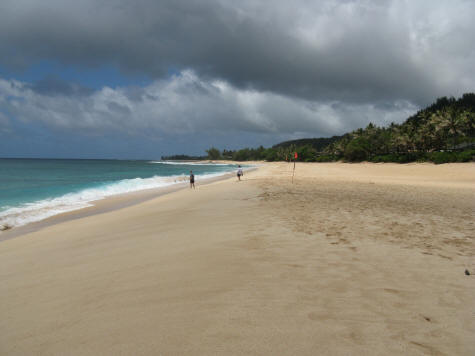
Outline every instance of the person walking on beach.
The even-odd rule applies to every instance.
[[[189,176],[190,182],[190,190],[191,188],[195,189],[195,179],[194,175],[192,171],[190,171],[190,178]]]
[[[237,176],[239,181],[241,180],[241,176],[243,176],[243,171],[240,165],[238,165]]]

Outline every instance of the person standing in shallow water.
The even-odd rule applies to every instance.
[[[190,171],[190,190],[191,188],[195,189],[195,179],[194,175],[192,171]]]
[[[240,165],[238,165],[238,167],[237,176],[239,181],[241,180],[241,176],[243,176],[243,171]]]

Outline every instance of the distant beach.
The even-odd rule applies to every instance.
[[[293,164],[280,163],[262,163],[238,181],[235,175],[199,186],[196,190],[182,189],[158,196],[144,196],[130,204],[103,210],[54,223],[0,242],[0,354],[11,355],[43,354],[48,355],[112,355],[123,354],[146,355],[361,355],[471,355],[475,347],[475,282],[475,163],[434,165],[429,163],[395,164],[297,163],[293,181]]]

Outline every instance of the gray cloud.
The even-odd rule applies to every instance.
[[[427,1],[368,0],[354,1],[323,0],[317,1],[233,1],[211,0],[197,2],[181,0],[96,1],[30,0],[3,0],[0,6],[0,48],[3,64],[20,67],[40,59],[53,59],[63,63],[90,66],[114,62],[126,73],[144,73],[154,78],[163,78],[172,70],[190,69],[206,82],[219,79],[241,90],[254,90],[261,93],[270,93],[312,102],[343,102],[361,107],[408,101],[422,106],[443,95],[458,95],[475,87],[475,23],[472,18],[475,11],[475,2],[460,0],[448,2],[443,0]],[[277,121],[258,126],[278,130],[281,124]],[[201,88],[185,87],[196,95]]]
[[[68,96],[77,95],[82,96],[91,94],[93,90],[89,88],[84,87],[75,83],[65,81],[55,76],[48,76],[30,85],[25,86],[31,89],[36,92],[43,95],[63,95]]]
[[[253,133],[282,138],[309,136],[328,136],[342,133],[365,125],[370,121],[380,125],[385,125],[393,121],[400,122],[414,112],[418,108],[408,101],[391,102],[386,105],[378,105],[361,103],[351,104],[338,101],[331,102],[292,98],[279,94],[235,87],[229,83],[221,80],[206,80],[199,77],[192,71],[185,71],[168,79],[157,80],[143,88],[103,88],[85,95],[52,94],[36,90],[28,83],[0,79],[0,107],[17,121],[27,124],[40,124],[53,129],[89,135],[109,135],[113,133],[135,136],[141,136],[156,139],[162,137],[168,138],[183,135],[215,135],[221,137],[229,137],[245,133]]]

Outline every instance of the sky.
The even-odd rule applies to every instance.
[[[161,155],[178,154],[202,155],[211,145],[225,150],[271,145],[290,139],[339,135],[372,123],[382,126],[400,122],[442,96],[458,96],[475,90],[475,0],[275,0],[271,1],[189,0],[41,0],[1,0],[0,5],[0,157],[159,159]]]

